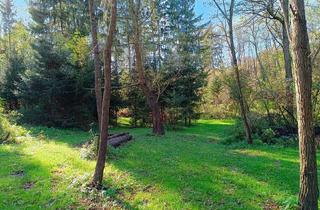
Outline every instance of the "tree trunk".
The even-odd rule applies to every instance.
[[[148,82],[145,75],[145,71],[143,65],[143,59],[141,41],[141,35],[139,19],[140,3],[141,5],[140,0],[135,4],[133,0],[130,0],[132,17],[133,21],[134,38],[134,46],[136,58],[136,66],[135,66],[138,73],[139,79],[139,83],[145,96],[147,99],[148,104],[151,110],[152,114],[153,134],[160,135],[164,135],[165,133],[163,124],[161,116],[161,107],[159,103],[158,98],[155,93],[151,90],[150,85],[148,85]]]
[[[304,0],[292,0],[291,8],[293,16],[292,17],[292,51],[295,77],[296,93],[298,128],[300,159],[300,183],[299,204],[301,209],[309,210],[318,209],[318,188],[317,173],[316,150],[316,146],[314,136],[312,105],[311,93],[312,87],[312,68],[309,41],[305,16]]]
[[[116,0],[111,0],[111,15],[108,33],[106,40],[106,43],[104,51],[104,70],[105,80],[103,97],[102,108],[101,122],[100,133],[100,140],[99,145],[98,156],[95,171],[92,182],[93,186],[100,187],[102,183],[103,173],[105,166],[107,147],[108,134],[109,116],[110,105],[111,91],[111,59],[113,39],[116,29],[117,4]]]
[[[228,20],[229,46],[231,53],[232,62],[232,66],[235,72],[236,81],[238,88],[238,100],[240,107],[240,109],[244,125],[244,128],[248,144],[252,144],[253,142],[251,131],[251,128],[247,114],[247,111],[245,99],[242,90],[242,86],[241,82],[240,75],[237,58],[235,49],[233,31],[233,18],[234,0],[231,1],[230,12],[230,16]]]
[[[286,91],[286,109],[290,117],[295,115],[294,114],[294,105],[293,107],[294,102],[294,98],[292,89],[293,87],[292,63],[292,58],[290,52],[290,42],[288,34],[289,30],[289,24],[285,24],[290,22],[289,21],[289,1],[287,0],[282,0],[281,3],[281,7],[284,15],[283,16],[283,21],[281,22],[282,26],[282,39],[284,59],[285,71]],[[293,120],[293,123],[295,123],[295,120]]]
[[[98,40],[97,27],[97,19],[95,13],[95,7],[94,0],[89,0],[89,11],[91,23],[92,44],[93,54],[95,73],[95,85],[96,105],[97,109],[98,121],[99,131],[101,127],[102,104],[102,86],[101,88],[102,80],[101,67],[100,63],[99,52]]]
[[[153,133],[159,135],[164,135],[164,129],[162,119],[161,113],[161,109],[159,103],[155,103],[151,102],[152,118],[153,129]]]

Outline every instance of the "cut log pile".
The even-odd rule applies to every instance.
[[[110,145],[114,147],[118,147],[127,142],[131,140],[132,140],[132,136],[127,133],[121,133],[119,134],[115,134],[109,135],[108,140],[108,145]]]

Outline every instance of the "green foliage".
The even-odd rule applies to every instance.
[[[262,133],[260,137],[262,141],[263,142],[269,144],[273,144],[275,143],[275,139],[276,135],[274,131],[270,128],[266,129],[262,132]]]
[[[243,123],[241,119],[237,119],[234,124],[232,134],[224,139],[222,142],[222,143],[227,145],[236,144],[245,140],[245,133],[243,127]]]
[[[20,140],[18,138],[26,135],[27,133],[25,129],[17,125],[12,121],[8,120],[11,118],[12,119],[9,114],[4,113],[4,109],[3,108],[1,100],[0,103],[0,144],[7,143],[16,143]]]
[[[2,0],[0,4],[1,24],[1,27],[6,35],[10,33],[14,24],[16,20],[15,19],[16,12],[15,11],[13,0]]]
[[[22,105],[20,111],[25,115],[21,122],[28,123],[41,124],[49,126],[64,127],[79,127],[84,129],[88,129],[90,124],[96,120],[96,112],[93,88],[93,65],[89,58],[89,46],[86,35],[80,32],[84,31],[77,25],[68,31],[72,36],[68,37],[61,33],[57,33],[51,28],[58,27],[62,27],[62,25],[50,25],[50,21],[53,17],[49,15],[51,9],[58,9],[50,7],[42,7],[46,4],[42,2],[33,1],[31,12],[34,23],[31,31],[38,36],[33,44],[33,48],[36,53],[35,60],[35,65],[21,74],[21,81],[17,89],[17,94]],[[46,2],[49,4],[55,4],[52,2]],[[80,27],[85,27],[85,24]],[[72,2],[76,5],[78,3]]]
[[[217,77],[213,79],[211,83],[210,90],[212,95],[216,96],[216,95],[220,94],[223,89],[223,81],[219,78]]]
[[[205,83],[206,74],[204,71],[203,59],[201,59],[201,55],[205,47],[201,42],[204,38],[202,33],[206,25],[200,25],[201,17],[196,16],[194,12],[194,7],[195,1],[189,1],[176,0],[172,1],[167,1],[164,3],[167,9],[166,12],[168,16],[168,33],[173,35],[172,37],[167,45],[170,47],[163,67],[168,72],[163,81],[169,81],[173,78],[176,78],[173,84],[169,85],[164,94],[163,104],[168,108],[170,122],[171,125],[176,124],[179,119],[187,122],[186,125],[190,125],[191,119],[197,119],[196,108],[201,99],[201,90]]]
[[[275,139],[275,144],[280,145],[282,145],[284,147],[291,147],[298,148],[299,142],[297,136],[284,136],[276,138]]]
[[[121,76],[120,77],[120,83],[122,86],[121,92],[121,96],[129,110],[128,116],[129,114],[130,118],[130,125],[134,127],[139,127],[144,126],[150,123],[149,110],[145,97],[141,90],[136,81],[138,81],[137,75],[133,72],[130,74],[126,72],[122,72]]]
[[[4,75],[2,80],[0,83],[0,97],[4,100],[6,108],[10,110],[15,110],[19,108],[19,103],[17,95],[17,87],[20,82],[21,82],[21,78],[20,74],[24,72],[26,68],[23,58],[19,57],[18,53],[14,53],[8,60],[8,65],[6,69],[4,71]]]

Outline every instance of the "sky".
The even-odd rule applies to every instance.
[[[30,17],[28,13],[28,6],[27,4],[28,0],[14,0],[14,4],[17,11],[17,13],[18,19],[23,21],[24,22],[29,22],[27,21],[31,18]],[[205,22],[209,21],[210,19],[210,13],[212,9],[213,8],[209,6],[208,3],[205,3],[209,0],[196,0],[195,11],[197,15],[203,15],[203,18]]]

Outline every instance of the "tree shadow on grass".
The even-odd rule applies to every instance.
[[[95,197],[91,201],[82,196],[82,183],[78,186],[72,186],[73,181],[79,178],[79,172],[75,169],[80,169],[80,174],[84,172],[79,168],[79,165],[87,165],[83,162],[77,161],[70,162],[69,157],[60,160],[56,158],[54,153],[48,153],[47,159],[53,159],[53,162],[41,161],[40,158],[32,148],[24,148],[25,145],[22,144],[18,145],[0,145],[0,204],[0,209],[69,209],[88,208],[92,205],[102,206],[105,205],[111,205],[114,201],[122,205],[127,208],[133,209],[129,204],[122,200],[116,194],[111,198],[111,203],[96,203]],[[76,163],[70,168],[65,168],[72,163]],[[73,170],[71,177],[67,170]],[[43,145],[43,143],[36,144],[35,147]],[[48,148],[39,148],[43,150]],[[113,190],[110,186],[109,190]],[[62,154],[55,154],[59,156]]]
[[[51,172],[45,167],[38,162],[34,160],[28,155],[18,152],[18,148],[22,148],[19,146],[0,146],[0,163],[1,167],[0,171],[0,190],[0,209],[23,209],[35,207],[37,208],[41,207],[46,208],[50,207],[50,202],[52,202],[60,196],[59,194],[51,195],[50,188],[52,185],[51,181],[52,179]]]
[[[124,147],[119,153],[120,158],[111,163],[122,171],[126,171],[145,185],[155,185],[160,187],[164,192],[160,192],[157,199],[163,199],[163,204],[168,197],[162,195],[167,193],[177,195],[176,200],[171,201],[177,205],[188,205],[195,208],[240,209],[260,209],[268,199],[272,199],[282,202],[289,197],[298,195],[299,165],[295,160],[298,158],[296,153],[290,150],[283,153],[289,157],[279,155],[280,151],[277,151],[274,156],[266,154],[267,152],[273,154],[272,151],[257,148],[253,149],[259,154],[259,151],[264,152],[262,155],[253,155],[249,153],[242,153],[237,150],[230,149],[221,145],[212,145],[201,142],[191,143],[180,141],[159,141],[151,139]]]
[[[45,140],[57,142],[64,143],[72,147],[78,146],[84,143],[92,138],[92,135],[88,132],[78,129],[67,129],[55,128],[51,128],[40,126],[25,126],[29,131],[31,135],[37,139],[41,140]]]

